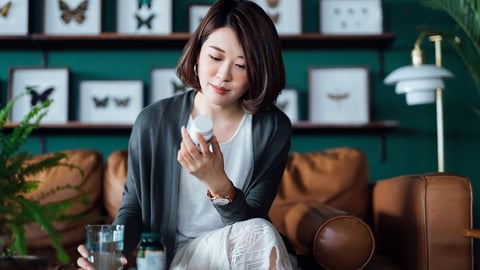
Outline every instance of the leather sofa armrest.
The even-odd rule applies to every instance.
[[[375,242],[373,234],[369,226],[359,218],[353,215],[326,205],[315,202],[301,202],[291,207],[285,215],[285,230],[287,238],[289,239],[299,255],[313,254],[317,262],[325,269],[361,269],[367,265],[373,256],[375,248]]]
[[[376,242],[377,252],[392,259],[404,269],[473,269],[473,244],[470,238],[461,235],[461,229],[472,227],[472,190],[470,181],[465,177],[447,173],[432,173],[430,174],[407,175],[378,181],[374,185],[372,198],[373,224]]]

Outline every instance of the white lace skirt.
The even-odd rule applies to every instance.
[[[280,235],[270,222],[264,219],[259,218],[255,218],[226,226],[223,228],[208,232],[200,236],[181,247],[176,253],[170,268],[174,270],[195,269],[203,270],[208,269],[212,270],[215,269],[223,270],[230,269],[275,269],[280,270],[289,269],[293,269],[290,258],[282,239]],[[274,259],[276,268],[270,266],[270,261],[272,257]]]

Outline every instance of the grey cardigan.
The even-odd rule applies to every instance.
[[[135,249],[140,239],[141,232],[160,232],[163,237],[166,249],[168,267],[173,257],[173,251],[176,230],[178,194],[181,166],[177,159],[177,154],[181,141],[181,126],[186,126],[193,107],[195,91],[191,90],[183,94],[159,101],[146,107],[138,116],[132,129],[128,147],[128,171],[121,206],[113,224],[125,224],[124,254],[128,257]],[[285,114],[276,107],[272,110],[253,115],[253,145],[254,165],[252,177],[246,180],[245,188],[241,190],[237,188],[233,202],[224,206],[215,206],[226,225],[255,217],[260,217],[268,219],[268,213],[275,196],[282,177],[290,149],[291,133],[291,123]]]

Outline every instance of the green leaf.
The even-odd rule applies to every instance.
[[[448,35],[458,37],[460,40],[451,38],[449,40],[451,45],[461,58],[469,71],[474,82],[478,93],[480,94],[480,0],[465,0],[461,1],[457,0],[421,0],[422,4],[433,9],[445,12],[450,18],[454,20],[458,27],[458,32],[452,32]]]
[[[71,260],[61,244],[61,235],[53,225],[55,221],[70,222],[88,218],[83,215],[70,216],[67,211],[76,203],[88,203],[88,198],[82,188],[83,184],[86,180],[84,173],[79,167],[69,163],[65,153],[59,152],[47,156],[43,159],[35,161],[31,159],[32,154],[22,149],[23,145],[28,141],[33,131],[39,127],[41,120],[47,115],[47,109],[52,101],[48,100],[31,108],[27,114],[18,124],[14,126],[10,133],[4,133],[4,126],[8,123],[9,113],[18,99],[24,97],[25,93],[11,99],[0,111],[0,226],[9,226],[14,236],[13,245],[9,248],[12,253],[23,255],[27,254],[27,248],[24,229],[23,225],[34,222],[49,236],[52,247],[56,250],[58,260],[65,265]],[[24,195],[38,189],[41,184],[41,179],[30,180],[37,173],[58,166],[63,166],[70,169],[77,169],[83,179],[80,184],[75,186],[68,184],[41,193],[36,198],[28,199]],[[47,196],[54,196],[57,192],[66,189],[72,189],[78,191],[80,196],[76,198],[55,203],[41,204],[40,201]]]

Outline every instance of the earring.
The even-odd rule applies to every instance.
[[[198,76],[197,68],[198,64],[195,64],[193,68],[195,76],[199,77]]]

